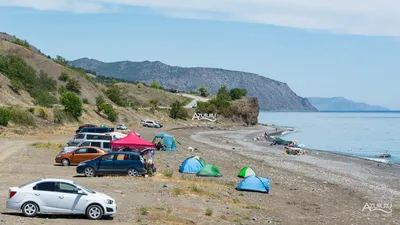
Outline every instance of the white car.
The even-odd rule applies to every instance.
[[[118,130],[127,130],[127,127],[123,124],[118,124],[117,129]]]
[[[96,192],[69,180],[57,179],[41,179],[39,180],[35,180],[18,187],[13,187],[9,188],[9,198],[6,202],[6,208],[14,210],[22,210],[23,215],[29,217],[33,217],[39,213],[57,213],[80,214],[84,214],[90,219],[96,220],[100,219],[104,216],[110,216],[116,213],[117,207],[114,199],[102,193]]]

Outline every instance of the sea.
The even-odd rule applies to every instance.
[[[261,111],[259,115],[259,123],[293,128],[295,131],[284,134],[281,138],[289,141],[293,140],[297,140],[299,144],[305,145],[305,148],[336,153],[351,156],[357,157],[394,164],[400,164],[400,111],[370,112],[269,112]],[[381,154],[390,154],[392,157],[381,160],[377,157]]]

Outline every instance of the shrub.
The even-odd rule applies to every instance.
[[[152,107],[153,110],[156,110],[158,107],[158,101],[156,100],[150,100],[149,103]]]
[[[31,113],[34,114],[35,112],[35,108],[31,107],[27,110]]]
[[[52,95],[47,92],[37,88],[35,88],[30,91],[30,95],[34,98],[34,103],[41,106],[50,108],[53,107],[54,104],[58,103],[58,101],[56,97]]]
[[[54,59],[55,62],[64,66],[67,66],[68,64],[68,60],[67,60],[63,57],[58,55],[57,54],[56,59]]]
[[[10,107],[9,109],[11,113],[11,121],[16,124],[21,125],[32,126],[36,126],[36,122],[35,119],[29,111],[27,111],[18,107]]]
[[[70,121],[74,118],[73,117],[63,110],[60,108],[58,107],[53,110],[54,118],[54,122],[57,123],[63,123],[69,121]]]
[[[49,116],[49,115],[46,109],[45,108],[41,108],[40,107],[38,116],[43,119],[48,120]]]
[[[12,116],[10,110],[4,107],[3,107],[1,108],[0,109],[0,126],[7,126],[9,121],[10,121]]]
[[[145,207],[141,207],[139,210],[140,214],[143,215],[148,215],[148,209]]]
[[[231,89],[229,94],[232,100],[240,99],[245,96],[247,95],[247,90],[245,89],[233,88],[235,89]]]
[[[205,210],[205,215],[208,216],[212,216],[213,212],[213,209],[209,207],[208,206]]]
[[[114,85],[110,88],[105,91],[107,92],[105,92],[108,98],[113,102],[119,106],[126,107],[128,105],[126,100],[121,97],[122,96],[122,92],[120,88],[119,87]]]
[[[16,37],[14,41],[11,42],[13,43],[24,47],[30,49],[30,45],[26,40],[22,40],[17,38]]]
[[[142,83],[138,83],[137,86],[137,88],[142,88],[144,85]]]
[[[81,89],[81,85],[80,85],[78,80],[74,78],[69,78],[66,85],[66,89],[71,92],[75,92],[75,93],[79,94]]]
[[[58,90],[58,92],[61,96],[64,92],[67,92],[67,90],[65,86],[63,85],[62,84]]]
[[[150,87],[156,89],[160,89],[159,83],[157,81],[153,81],[152,83],[151,81]]]
[[[199,91],[201,96],[206,97],[209,95],[208,90],[205,86],[200,86],[198,87],[198,91]]]
[[[114,108],[110,105],[108,104],[104,104],[103,106],[103,110],[105,114],[106,114],[108,118],[111,122],[115,122],[117,118],[117,113]]]
[[[182,191],[180,188],[176,187],[177,188],[173,188],[172,193],[172,194],[176,196],[181,195]]]
[[[59,80],[64,82],[68,81],[69,77],[69,74],[66,72],[62,72],[60,76],[59,75]]]
[[[101,112],[103,108],[104,103],[105,105],[105,101],[103,97],[103,96],[100,95],[96,97],[96,105],[98,112]]]
[[[82,114],[82,102],[76,94],[72,92],[66,92],[61,95],[61,103],[65,108],[64,110],[69,114],[74,117],[77,118],[81,116]]]
[[[10,83],[11,85],[12,90],[17,93],[19,93],[20,90],[24,89],[24,86],[20,80],[16,79],[11,79]]]
[[[89,102],[87,98],[83,98],[82,101],[84,104],[89,104]]]
[[[57,90],[57,81],[53,79],[54,78],[48,76],[48,74],[43,71],[40,71],[39,75],[35,83],[35,88],[39,89],[42,91],[52,92]]]
[[[180,101],[175,101],[171,106],[170,113],[170,117],[174,119],[187,119],[188,115],[188,113],[186,109],[185,109]]]

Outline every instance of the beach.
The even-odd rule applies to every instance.
[[[398,168],[365,160],[329,153],[314,151],[298,156],[285,156],[283,146],[270,146],[265,140],[257,141],[253,139],[266,131],[273,133],[275,128],[260,126],[248,128],[215,126],[211,127],[177,126],[171,130],[172,125],[167,128],[160,129],[141,128],[137,130],[145,139],[151,140],[155,133],[164,132],[174,135],[181,144],[176,152],[156,152],[155,159],[157,170],[156,176],[147,178],[118,176],[110,176],[91,178],[77,176],[74,166],[66,167],[54,165],[54,158],[58,151],[44,148],[35,148],[30,144],[40,142],[63,142],[68,140],[70,136],[56,134],[22,140],[10,139],[0,141],[0,163],[4,165],[0,171],[0,198],[6,201],[8,194],[8,187],[17,186],[25,182],[42,177],[50,177],[70,179],[88,187],[105,193],[116,199],[118,211],[113,220],[89,221],[79,216],[46,215],[31,219],[26,218],[15,212],[5,209],[4,204],[0,206],[0,224],[109,224],[113,223],[124,224],[399,224],[400,219],[399,196],[399,181]],[[188,156],[199,155],[208,163],[216,165],[224,176],[218,178],[200,177],[178,173],[179,166]],[[234,189],[242,179],[237,177],[240,170],[246,166],[252,167],[258,176],[271,178],[271,189],[269,193],[243,192]],[[390,204],[391,214],[376,210],[365,209],[365,204]],[[205,215],[207,210],[212,210],[211,215]],[[189,146],[196,150],[188,151]]]

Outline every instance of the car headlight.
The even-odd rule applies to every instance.
[[[56,158],[60,158],[62,154],[60,152],[56,157]]]
[[[78,164],[78,166],[82,166],[86,164],[87,163],[82,162]]]
[[[110,199],[107,199],[105,200],[107,204],[113,204],[114,201]]]

